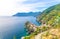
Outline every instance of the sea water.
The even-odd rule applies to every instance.
[[[36,17],[28,16],[30,17],[0,17],[0,39],[13,39],[14,37],[14,35],[17,39],[21,39],[21,37],[26,35],[25,26],[25,22],[28,21],[29,21],[34,24],[38,25],[40,24],[36,21]]]

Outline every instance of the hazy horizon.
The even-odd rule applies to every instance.
[[[42,0],[0,0],[0,16],[12,16],[12,15],[17,13],[20,12],[36,12],[40,11],[41,12],[49,7],[60,3],[60,0],[56,1],[58,0],[44,0],[46,1]]]

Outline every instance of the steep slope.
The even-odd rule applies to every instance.
[[[39,15],[37,19],[39,23],[40,22],[43,24],[47,24],[48,26],[48,24],[52,26],[56,26],[58,24],[59,26],[60,22],[60,4],[53,6],[49,8],[44,11],[43,12],[40,16]]]
[[[60,4],[56,4],[58,5],[55,5],[43,11],[42,14],[37,17],[37,21],[41,23],[41,25],[36,27],[35,28],[36,30],[32,32],[32,33],[27,36],[26,36],[22,39],[60,39]],[[35,26],[34,24],[32,25],[33,24],[28,24],[26,25],[27,27],[31,29],[30,27],[31,27],[32,26],[30,25]],[[34,27],[33,26],[32,29],[33,30]],[[32,30],[30,30],[30,31],[31,31]],[[28,27],[28,26],[29,26],[29,27]]]

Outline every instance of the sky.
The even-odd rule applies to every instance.
[[[0,0],[0,16],[11,16],[19,12],[36,12],[41,11],[41,12],[49,7],[60,3],[60,0]]]

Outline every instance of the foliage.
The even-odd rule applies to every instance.
[[[41,15],[37,17],[38,21],[42,23],[44,23],[48,25],[54,26],[58,24],[59,26],[60,22],[59,24],[60,20],[60,4],[53,6],[43,11]],[[58,20],[58,21],[57,22],[57,20]]]
[[[42,34],[42,39],[60,39],[59,36],[60,36],[60,32],[59,31],[60,31],[60,4],[58,4],[48,8],[48,9],[44,10],[40,16],[37,17],[37,20],[38,22],[41,22],[42,27],[37,27],[37,30],[31,34],[29,35],[29,37],[26,38],[26,39],[30,39],[32,37],[40,33],[47,31],[47,32]],[[57,33],[59,33],[59,34],[55,35],[56,32],[55,31],[57,29],[58,32]],[[51,30],[55,29],[52,33],[50,33]],[[26,25],[29,24],[29,22],[26,23]],[[46,24],[45,26],[44,24]],[[50,30],[50,29],[52,29]],[[53,34],[52,34],[53,33]]]
[[[13,39],[17,39],[15,34],[13,38]]]

